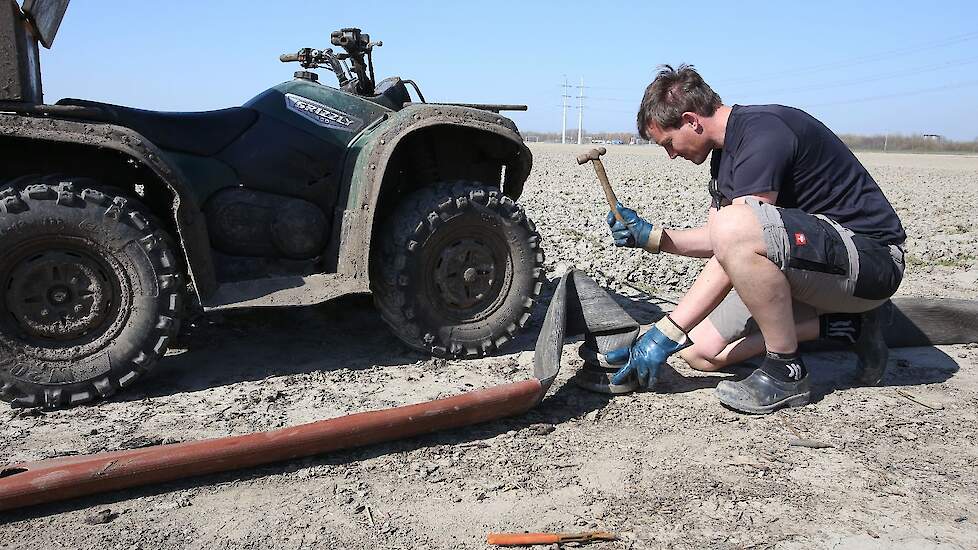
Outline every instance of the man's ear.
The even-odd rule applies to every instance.
[[[649,121],[645,127],[645,133],[646,137],[650,142],[655,143],[652,137],[655,129],[656,125],[653,121]]]
[[[695,130],[701,127],[700,116],[693,112],[684,112],[682,115],[682,120],[684,125],[689,125]]]

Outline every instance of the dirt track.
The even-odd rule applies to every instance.
[[[525,417],[322,457],[0,515],[0,548],[484,548],[487,531],[565,531],[603,529],[617,532],[624,540],[592,548],[973,548],[978,537],[978,345],[895,350],[882,388],[849,387],[855,372],[854,357],[842,352],[817,354],[809,361],[819,396],[815,404],[765,417],[744,417],[721,407],[711,393],[717,381],[749,370],[705,376],[672,359],[660,391],[610,399],[562,384],[578,365],[575,342],[566,344],[563,373],[546,401]],[[320,307],[210,317],[193,329],[146,380],[107,404],[54,413],[0,411],[0,463],[266,430],[354,412],[417,402],[527,377],[538,320],[504,355],[473,361],[442,361],[407,351],[387,330],[365,296],[351,296]],[[650,322],[669,298],[689,285],[701,262],[613,250],[603,219],[605,212],[592,170],[572,160],[582,147],[534,145],[535,166],[522,201],[543,234],[550,278],[559,264],[575,264],[612,291],[639,321]],[[978,201],[978,157],[869,154],[861,156],[903,218],[910,239],[908,275],[899,294],[978,299],[978,227],[971,212]],[[605,165],[623,203],[671,227],[694,226],[706,218],[706,168],[669,160],[653,147],[611,147]],[[832,444],[822,450],[787,445],[796,436]]]

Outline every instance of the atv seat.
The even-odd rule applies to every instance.
[[[102,115],[98,120],[127,127],[139,133],[160,148],[202,156],[211,156],[218,153],[250,127],[258,119],[258,115],[253,109],[238,107],[214,111],[185,113],[175,112],[157,112],[83,100],[69,98],[58,101],[57,105],[79,106],[97,109]]]

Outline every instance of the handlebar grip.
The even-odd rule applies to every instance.
[[[298,54],[293,53],[289,54],[282,54],[279,58],[281,62],[292,62],[299,61],[299,58]]]

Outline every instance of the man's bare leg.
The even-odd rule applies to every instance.
[[[717,259],[713,257],[707,263],[696,279],[691,288],[684,295],[675,308],[669,315],[675,324],[687,332],[702,322],[723,300],[732,288],[730,279]]]
[[[766,350],[778,353],[793,353],[797,351],[797,336],[793,320],[791,291],[787,280],[780,268],[767,258],[767,249],[758,220],[750,206],[743,204],[729,206],[718,212],[710,227],[715,256],[750,312],[764,337]]]
[[[690,332],[690,339],[695,344],[679,352],[681,356],[693,369],[710,372],[717,371],[729,365],[740,363],[765,353],[766,349],[763,336],[758,332],[728,343],[719,333],[708,317]],[[819,317],[813,317],[796,324],[796,332],[799,341],[816,340],[819,335]]]

